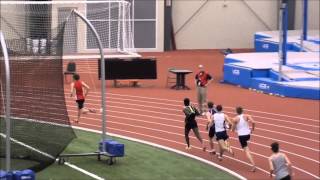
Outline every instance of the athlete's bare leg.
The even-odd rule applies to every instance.
[[[198,128],[194,128],[192,129],[195,135],[200,142],[201,142],[202,146],[202,150],[205,151],[206,151],[206,148],[204,144],[201,136],[199,132],[199,129]]]
[[[249,171],[255,172],[256,168],[255,163],[251,154],[249,147],[247,146],[248,147],[244,147],[243,150],[244,150],[246,155],[250,162],[252,166],[252,169]]]

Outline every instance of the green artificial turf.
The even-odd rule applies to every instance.
[[[142,144],[117,138],[111,138],[125,144],[125,157],[117,159],[116,164],[110,166],[106,164],[106,156],[101,161],[97,161],[97,157],[81,157],[69,158],[68,162],[108,180],[205,180],[222,179],[231,180],[236,178],[218,169],[193,159],[189,158],[170,152]],[[68,146],[64,153],[78,153],[93,152],[97,150],[98,145],[101,135],[83,131],[76,130],[77,138]],[[58,165],[57,163],[38,173],[36,177],[38,179],[76,179],[93,179],[88,176],[76,171],[65,165]]]

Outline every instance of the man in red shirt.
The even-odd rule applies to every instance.
[[[88,111],[92,112],[96,112],[93,110],[89,109],[85,109],[84,106],[85,99],[90,89],[90,88],[87,84],[80,80],[80,78],[79,74],[74,74],[73,76],[73,80],[74,80],[71,84],[71,92],[70,96],[73,97],[75,93],[76,95],[76,101],[78,105],[78,112],[77,119],[73,122],[78,123],[79,123],[80,117],[82,113],[87,113]]]
[[[212,76],[204,71],[203,66],[204,65],[199,65],[199,67],[200,71],[196,74],[195,79],[197,90],[197,94],[198,104],[199,110],[201,115],[204,115],[204,111],[203,107],[204,105],[207,101],[207,88],[208,84],[212,81]]]

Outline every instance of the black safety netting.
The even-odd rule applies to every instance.
[[[73,129],[71,128],[65,102],[63,75],[63,49],[64,31],[65,23],[64,19],[55,18],[52,12],[53,5],[47,4],[1,4],[0,9],[1,20],[0,23],[0,29],[4,36],[9,56],[10,72],[10,97],[6,97],[6,74],[3,50],[0,50],[0,159],[0,169],[4,170],[6,168],[5,164],[6,146],[5,142],[6,136],[5,105],[8,98],[11,103],[10,129],[11,133],[10,141],[11,147],[11,170],[30,169],[39,171],[53,163],[58,155],[62,152],[75,136]]]

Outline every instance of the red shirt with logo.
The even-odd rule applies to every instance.
[[[78,80],[79,81],[75,81],[74,86],[74,87],[76,90],[76,96],[77,100],[83,100],[85,99],[84,96],[82,84],[82,81]]]

